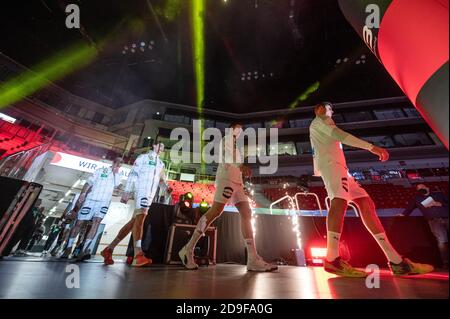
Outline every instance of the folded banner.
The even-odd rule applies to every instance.
[[[377,57],[397,83],[409,98],[443,143],[449,149],[449,78],[449,0],[339,0],[340,7],[345,17]]]

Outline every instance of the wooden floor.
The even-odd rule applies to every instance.
[[[112,266],[105,266],[99,261],[79,263],[80,287],[70,289],[65,285],[68,280],[70,284],[71,263],[53,259],[7,257],[0,261],[0,298],[96,298],[133,298],[196,299],[223,298],[227,299],[244,298],[282,299],[353,298],[361,299],[372,298],[449,298],[448,272],[437,272],[417,277],[401,278],[391,276],[387,271],[381,271],[380,288],[368,289],[364,279],[339,278],[324,272],[321,267],[303,267],[283,266],[275,273],[248,273],[244,265],[224,264],[201,268],[196,271],[188,271],[179,266],[153,266],[146,268],[132,268],[120,261]]]

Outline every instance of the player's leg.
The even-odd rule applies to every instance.
[[[195,262],[194,257],[194,249],[198,241],[204,234],[206,230],[222,213],[226,203],[218,202],[215,200],[213,204],[209,210],[201,217],[197,224],[192,236],[187,244],[179,251],[179,255],[182,262],[184,266],[188,269],[193,270],[198,268],[198,266]]]
[[[331,165],[327,169],[322,171],[322,175],[328,195],[331,200],[331,205],[327,217],[327,256],[324,261],[324,267],[325,271],[344,277],[366,277],[367,273],[354,268],[340,257],[339,252],[339,246],[341,234],[349,196],[349,184],[348,182],[349,176],[346,168],[340,165]]]
[[[104,263],[107,265],[110,265],[114,263],[114,261],[112,258],[113,252],[115,248],[132,230],[135,222],[135,218],[133,217],[120,229],[117,235],[114,239],[101,253],[104,259]]]
[[[77,219],[74,226],[70,229],[66,247],[65,248],[63,253],[60,258],[68,258],[72,251],[76,238],[80,233],[81,228],[82,228],[87,221],[83,220]]]
[[[259,256],[257,252],[253,234],[252,219],[252,212],[247,198],[246,200],[240,201],[235,204],[240,213],[241,223],[241,230],[245,243],[247,251],[247,271],[271,271],[276,270],[279,268],[266,262]]]
[[[389,262],[389,265],[392,271],[396,275],[407,275],[428,273],[434,270],[434,269],[431,265],[415,263],[406,258],[403,258],[395,249],[390,242],[380,221],[376,213],[375,204],[369,195],[364,197],[358,198],[351,200],[358,206],[361,216],[361,218],[365,226],[372,235],[384,253]]]

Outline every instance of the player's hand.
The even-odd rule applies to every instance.
[[[380,161],[384,162],[388,160],[389,158],[389,154],[387,150],[383,148],[377,146],[373,146],[370,152],[378,156]]]
[[[243,177],[248,178],[252,176],[252,171],[249,167],[245,165],[241,165],[240,168],[241,171],[243,175]]]
[[[86,198],[86,193],[81,193],[77,201],[77,205],[82,205],[84,202]]]
[[[122,196],[121,197],[121,203],[127,204],[128,201],[130,197],[130,193],[128,192],[123,192]]]

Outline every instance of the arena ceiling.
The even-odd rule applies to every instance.
[[[204,108],[240,113],[310,105],[320,100],[339,102],[404,95],[384,69],[365,46],[341,14],[336,0],[205,0],[204,30],[202,38],[204,45],[204,62],[199,66],[194,61],[194,32],[198,31],[192,16],[192,0],[31,0],[2,2],[1,19],[2,23],[0,51],[33,70],[43,65],[48,67],[57,62],[71,64],[70,52],[80,45],[95,47],[97,52],[93,58],[70,68],[50,79],[72,93],[114,108],[146,99],[151,99],[189,105],[197,105],[198,83],[195,70],[204,74]],[[66,29],[64,8],[69,2],[80,6],[81,29]]]

